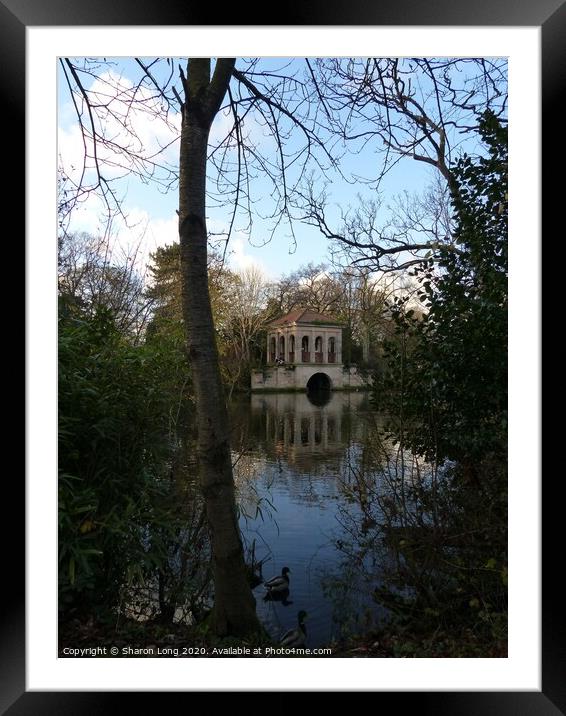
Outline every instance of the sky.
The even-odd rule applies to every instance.
[[[175,186],[169,190],[143,181],[125,166],[122,159],[99,149],[99,157],[107,160],[106,175],[115,179],[114,184],[122,200],[122,209],[128,224],[119,216],[113,219],[111,231],[118,245],[128,252],[139,243],[144,261],[158,245],[170,244],[177,241],[177,195]],[[293,223],[294,238],[288,224],[282,224],[271,238],[271,223],[256,214],[250,234],[244,216],[237,217],[229,244],[227,257],[230,267],[236,270],[258,266],[269,279],[276,279],[308,263],[329,263],[329,244],[317,228],[298,222]],[[107,130],[117,144],[123,142],[134,143],[139,139],[141,149],[147,151],[169,145],[163,154],[168,164],[174,171],[177,161],[180,114],[170,114],[167,121],[158,120],[152,112],[128,108],[124,100],[113,100],[114,116],[106,116]],[[339,227],[339,208],[357,207],[359,192],[372,198],[375,194],[360,181],[352,180],[354,176],[375,177],[383,157],[374,144],[368,144],[361,152],[344,155],[341,167],[350,181],[343,181],[336,173],[328,175],[329,212],[335,228]],[[78,180],[84,152],[83,141],[64,72],[60,67],[58,86],[58,153],[60,165],[74,181]],[[101,64],[94,76],[84,80],[86,88],[94,92],[101,103],[106,103],[110,95],[109,84],[120,87],[124,99],[142,74],[140,68],[132,58],[110,58],[111,66]],[[386,182],[381,186],[383,205],[387,206],[398,193],[421,191],[432,182],[434,169],[420,162],[404,159],[388,173]],[[73,212],[70,230],[96,233],[104,232],[107,220],[102,202],[92,195]],[[230,222],[232,201],[221,198],[209,202],[207,220],[209,232],[223,233]],[[257,148],[267,156],[277,151],[272,138],[258,123],[250,119],[244,122],[244,129]],[[253,183],[254,208],[259,214],[266,213],[274,188],[259,171]],[[232,122],[228,112],[220,113],[216,118],[211,133],[211,147],[224,137]],[[151,89],[145,89],[140,96],[155,110],[163,109],[163,100]],[[155,77],[160,81],[165,78],[164,72],[176,72],[176,60],[169,66],[155,67]],[[282,68],[290,61],[265,59],[261,62],[271,70]],[[300,140],[295,133],[287,145],[290,151],[296,149]],[[127,135],[116,119],[117,114],[134,134]],[[319,175],[314,185],[322,187],[323,180]]]

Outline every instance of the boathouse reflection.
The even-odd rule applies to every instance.
[[[292,462],[294,458],[304,458],[310,455],[329,455],[342,453],[345,445],[351,440],[351,433],[349,415],[352,411],[357,411],[366,397],[363,393],[347,392],[329,392],[323,400],[305,393],[252,394],[251,399],[251,408],[253,413],[261,415],[262,428],[266,445]]]

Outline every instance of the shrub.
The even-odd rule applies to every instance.
[[[131,578],[134,567],[142,579],[163,565],[167,557],[166,541],[161,536],[176,527],[169,508],[171,458],[174,448],[173,429],[180,388],[186,383],[187,369],[184,355],[163,345],[132,345],[117,329],[111,313],[102,307],[92,317],[86,318],[62,303],[59,324],[59,564],[60,608],[63,612],[74,606],[105,608],[117,604],[122,586]]]

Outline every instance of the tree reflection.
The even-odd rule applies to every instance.
[[[341,487],[345,500],[339,505],[338,518],[342,534],[335,544],[342,557],[338,568],[327,571],[324,578],[327,591],[343,609],[344,585],[371,595],[380,612],[384,623],[394,622],[397,633],[409,634],[408,638],[425,639],[436,630],[453,635],[466,632],[466,649],[479,642],[483,649],[490,639],[502,644],[506,634],[506,571],[502,557],[506,546],[506,501],[497,479],[480,489],[463,481],[455,465],[446,462],[442,467],[412,454],[381,426],[378,417],[369,415],[365,421],[366,435],[361,453],[348,462],[342,476]]]

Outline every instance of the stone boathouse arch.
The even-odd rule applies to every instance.
[[[313,372],[311,376],[307,379],[306,386],[307,391],[328,391],[332,389],[332,381],[329,375],[325,372],[321,371],[316,371],[318,372]]]

